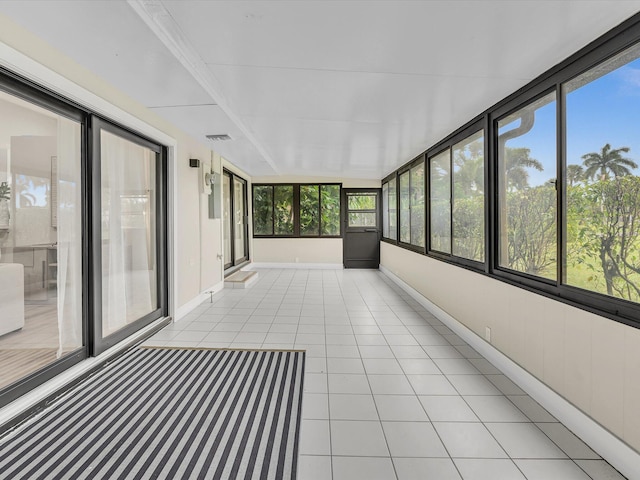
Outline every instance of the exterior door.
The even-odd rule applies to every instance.
[[[345,228],[343,242],[343,260],[345,268],[378,268],[380,259],[381,210],[380,205],[381,189],[343,189],[343,220]]]
[[[223,170],[223,212],[224,224],[223,228],[224,232],[224,266],[225,270],[239,265],[245,262],[249,259],[248,243],[248,222],[247,181],[228,171]]]

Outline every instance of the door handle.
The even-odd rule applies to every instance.
[[[367,228],[366,227],[365,232],[378,232],[378,230],[376,229],[371,228]]]

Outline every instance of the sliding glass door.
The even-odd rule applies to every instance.
[[[89,356],[99,354],[155,320],[167,316],[166,211],[166,153],[162,146],[49,95],[38,88],[4,71],[0,71],[0,408]]]
[[[248,245],[248,223],[247,184],[246,180],[226,170],[223,173],[223,208],[224,254],[225,269],[241,264],[249,259]]]
[[[96,352],[101,352],[150,322],[166,314],[166,297],[164,286],[164,253],[165,249],[163,188],[164,166],[162,151],[160,146],[103,121],[94,121],[93,142],[93,156],[94,178],[93,207],[94,217],[101,220],[93,223],[93,243],[96,260],[93,275],[96,300],[94,312],[95,317],[94,342]]]
[[[82,175],[83,117],[81,112],[45,98],[28,88],[19,89],[16,81],[0,77],[0,407],[36,385],[40,374],[40,382],[86,356],[83,328],[83,296]]]

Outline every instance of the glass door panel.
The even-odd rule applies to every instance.
[[[223,213],[224,229],[223,227],[224,235],[224,261],[225,269],[233,265],[232,246],[232,209],[231,204],[232,200],[231,191],[231,178],[229,174],[224,173],[223,178]]]
[[[156,205],[156,153],[147,148],[103,130],[101,134],[101,197],[102,293],[102,336],[107,336],[158,308],[156,257],[155,215]]]
[[[82,307],[82,245],[81,124],[8,94],[0,91],[0,117],[6,120],[0,123],[0,392],[6,392],[7,387],[83,348]]]
[[[166,313],[166,277],[164,257],[165,246],[163,185],[164,173],[161,147],[99,119],[94,119],[94,173],[98,175],[94,181],[93,204],[94,217],[100,218],[93,225],[94,268],[95,322],[94,344],[95,352],[100,353]]]
[[[233,184],[234,196],[234,235],[235,239],[234,250],[234,260],[237,262],[246,260],[248,256],[246,250],[246,226],[245,221],[247,208],[246,203],[246,182],[234,176]]]

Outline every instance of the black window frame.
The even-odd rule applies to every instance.
[[[479,118],[469,123],[445,140],[437,144],[426,152],[426,166],[425,177],[427,184],[427,214],[425,218],[427,255],[454,264],[473,270],[486,272],[486,265],[488,254],[487,246],[488,202],[488,163],[487,146],[488,138],[485,118]],[[484,227],[485,261],[481,262],[453,254],[453,245],[454,239],[453,234],[454,224],[453,220],[454,180],[453,150],[455,145],[476,134],[481,131],[483,132],[484,152]],[[431,230],[430,226],[431,208],[431,160],[445,151],[449,152],[450,169],[449,173],[450,191],[450,253],[434,250],[431,244]]]
[[[253,238],[335,238],[343,238],[343,228],[341,218],[339,222],[340,233],[337,235],[322,235],[322,196],[321,194],[322,186],[338,186],[339,205],[338,212],[342,212],[342,183],[332,182],[313,182],[293,183],[288,182],[284,183],[252,183],[252,199],[251,203],[252,213],[252,226]],[[255,234],[255,195],[253,195],[255,187],[269,187],[274,188],[278,186],[291,186],[293,190],[293,212],[294,218],[292,234],[282,235],[275,234],[274,215],[275,215],[274,200],[274,196],[272,192],[272,206],[271,210],[272,218],[272,234]],[[318,235],[300,234],[300,186],[318,186],[318,212],[319,216],[318,227]]]
[[[565,149],[565,109],[562,87],[565,83],[597,66],[640,42],[640,14],[636,14],[542,74],[526,85],[478,115],[443,139],[425,150],[425,175],[427,186],[427,214],[425,218],[426,252],[419,252],[410,245],[399,241],[399,173],[406,171],[413,159],[383,178],[382,183],[396,182],[397,194],[397,240],[384,237],[382,241],[456,266],[475,271],[486,276],[636,328],[640,328],[640,304],[562,283],[565,258],[565,234],[566,210],[565,187],[566,160]],[[556,105],[557,219],[557,280],[551,280],[510,269],[498,264],[499,232],[498,206],[497,121],[552,91],[556,91]],[[430,213],[430,159],[473,133],[478,125],[484,129],[485,179],[485,260],[481,263],[431,250]]]

